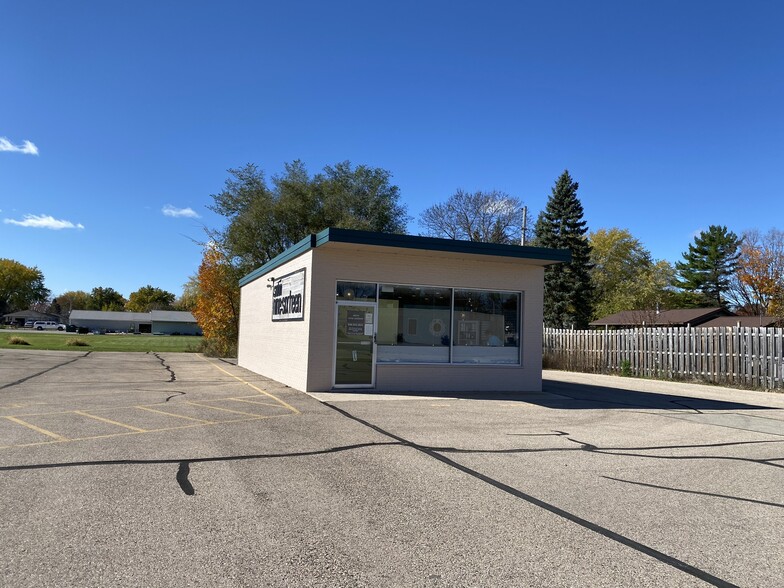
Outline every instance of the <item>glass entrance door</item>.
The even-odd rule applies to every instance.
[[[337,302],[337,317],[334,382],[335,387],[373,387],[375,383],[375,349],[376,303],[348,302]]]

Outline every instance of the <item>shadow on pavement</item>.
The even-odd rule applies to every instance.
[[[544,398],[526,401],[552,408],[573,409],[645,408],[670,410],[675,409],[689,409],[697,412],[705,411],[776,410],[769,406],[702,398],[685,395],[678,395],[612,388],[600,386],[544,380],[543,389],[546,394]],[[684,392],[688,392],[688,386],[684,384]]]
[[[421,397],[432,398],[509,401],[518,401],[554,409],[635,409],[690,410],[697,413],[705,411],[778,410],[774,407],[747,403],[726,401],[671,394],[639,391],[600,386],[549,380],[544,379],[542,392],[457,392],[453,391],[435,392],[371,392],[366,389],[348,390],[341,390],[340,394],[352,395],[408,397],[413,398]],[[684,392],[688,392],[688,385],[684,385]]]

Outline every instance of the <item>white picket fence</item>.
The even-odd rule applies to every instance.
[[[784,329],[723,327],[709,328],[668,327],[664,328],[640,328],[610,331],[602,330],[574,330],[545,328],[543,339],[543,364],[545,368],[598,373],[622,373],[630,375],[655,378],[696,380],[733,386],[770,389],[784,389]]]

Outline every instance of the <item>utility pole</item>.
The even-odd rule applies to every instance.
[[[522,223],[522,227],[521,240],[520,245],[525,247],[526,243],[527,221],[527,206],[523,206],[522,211],[523,216]]]

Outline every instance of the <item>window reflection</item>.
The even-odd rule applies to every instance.
[[[379,289],[378,330],[378,362],[433,363],[449,362],[451,290],[447,288],[382,284]]]
[[[443,287],[400,285],[341,281],[337,283],[337,301],[378,301],[376,336],[377,362],[384,363],[520,364],[520,331],[521,293],[470,289],[454,289]]]
[[[373,283],[338,281],[336,293],[337,300],[354,301],[369,301],[371,302],[376,300],[376,293],[377,285]]]
[[[454,330],[455,342],[452,359],[453,363],[488,363],[515,364],[519,363],[519,294],[515,293],[457,289],[454,292]]]

